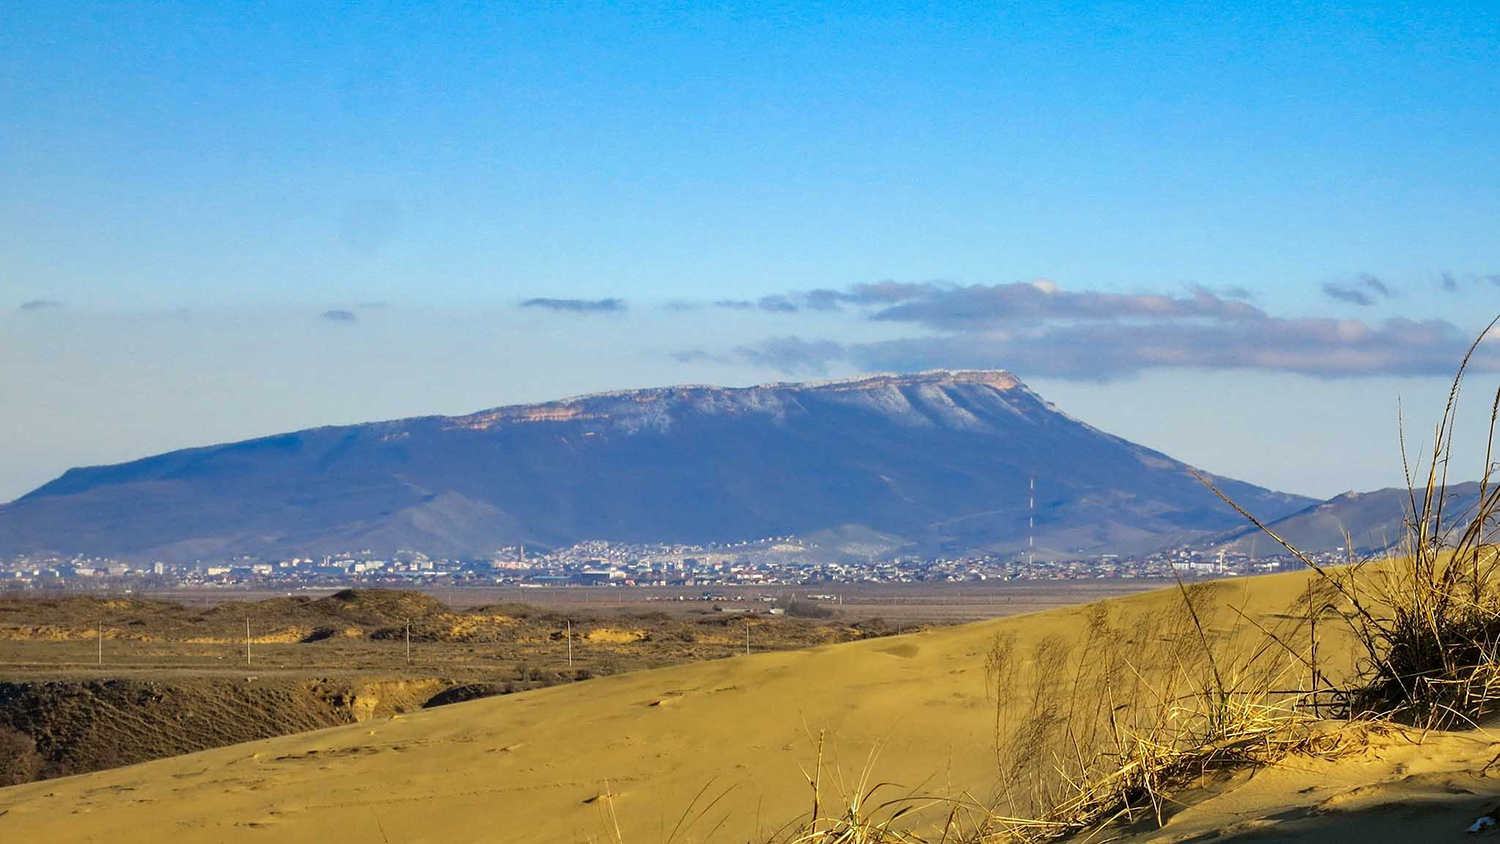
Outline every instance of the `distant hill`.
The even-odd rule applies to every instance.
[[[688,386],[616,392],[470,414],[321,428],[224,445],[178,451],[119,465],[75,469],[0,509],[0,554],[55,552],[183,561],[366,549],[387,553],[403,548],[444,555],[483,555],[503,544],[557,545],[583,540],[707,542],[832,531],[843,537],[867,536],[921,550],[1022,552],[1027,546],[1029,479],[1036,478],[1036,552],[1040,557],[1144,550],[1218,534],[1239,525],[1239,517],[1202,488],[1183,463],[1070,418],[1002,371],[937,371],[834,382],[731,388]],[[1306,508],[1313,500],[1219,478],[1224,490],[1269,519]]]
[[[1388,488],[1369,492],[1347,492],[1301,511],[1270,522],[1266,525],[1303,552],[1331,552],[1351,546],[1356,555],[1376,554],[1399,549],[1405,529],[1405,521],[1412,508],[1409,492],[1404,488]],[[1252,526],[1215,539],[1210,543],[1232,551],[1265,555],[1284,553],[1276,543],[1263,533]],[[1478,500],[1479,483],[1471,482],[1448,486],[1444,523],[1460,528],[1471,520],[1470,512]],[[1417,502],[1420,507],[1423,498],[1419,493]],[[1259,518],[1265,518],[1248,507]]]

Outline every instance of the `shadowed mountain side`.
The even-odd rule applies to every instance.
[[[0,509],[0,553],[86,553],[180,561],[230,556],[409,548],[436,554],[484,554],[506,543],[563,544],[586,539],[701,542],[736,540],[862,526],[928,549],[1020,551],[1026,546],[1028,479],[1037,477],[1036,534],[1039,556],[1148,549],[1229,530],[1239,518],[1199,485],[1183,464],[1065,416],[1004,371],[935,372],[812,384],[775,384],[739,389],[693,386],[611,393],[471,414],[316,429],[232,444],[180,451],[119,465],[77,469]],[[1225,490],[1258,512],[1277,518],[1311,504],[1310,500],[1220,478]]]
[[[1388,488],[1365,493],[1349,492],[1280,519],[1268,521],[1267,526],[1300,550],[1307,552],[1332,552],[1352,545],[1353,554],[1360,556],[1402,550],[1398,545],[1406,533],[1404,523],[1412,509],[1410,493],[1406,488]],[[1448,486],[1444,521],[1460,530],[1472,520],[1472,511],[1479,495],[1479,483],[1471,482]],[[1213,541],[1230,551],[1264,554],[1282,553],[1282,548],[1253,526],[1248,529],[1242,528]],[[1251,513],[1265,520],[1265,516],[1248,507]],[[1422,493],[1418,491],[1417,504],[1422,504]]]

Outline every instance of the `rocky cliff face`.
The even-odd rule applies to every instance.
[[[0,553],[47,551],[172,559],[210,559],[233,555],[412,549],[438,554],[480,554],[516,541],[550,546],[585,539],[636,541],[726,541],[861,526],[904,538],[924,551],[1019,550],[1027,544],[1028,482],[1036,478],[1036,542],[1041,555],[1143,550],[1234,528],[1238,518],[1198,484],[1182,463],[1069,418],[1004,371],[938,371],[827,382],[733,388],[686,386],[605,393],[541,404],[500,408],[459,417],[430,417],[305,431],[232,444],[175,452],[116,466],[77,469],[0,509]],[[1220,478],[1228,493],[1270,519],[1309,506],[1309,500]]]

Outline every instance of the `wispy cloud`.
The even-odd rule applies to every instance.
[[[1291,372],[1322,377],[1385,375],[1448,375],[1472,339],[1447,322],[1394,320],[1374,325],[1356,321],[1268,318],[1240,323],[1213,325],[1182,323],[1154,326],[1146,331],[1130,325],[1059,326],[1020,335],[995,334],[925,338],[868,344],[850,352],[858,364],[872,368],[929,368],[935,366],[1000,366],[1032,374],[1084,380],[1108,380],[1160,368],[1246,369]],[[1477,370],[1500,371],[1500,356],[1493,347],[1481,348],[1470,365]]]
[[[1236,285],[1228,285],[1220,288],[1216,291],[1212,288],[1200,285],[1195,285],[1193,289],[1197,290],[1201,289],[1212,293],[1217,291],[1217,294],[1229,299],[1247,300],[1254,297],[1254,293],[1247,288]]]
[[[890,304],[918,298],[934,290],[953,289],[955,285],[947,285],[937,282],[921,282],[917,283],[888,281],[857,284],[843,290],[827,289],[817,289],[801,294],[812,310],[833,310],[845,305],[871,305]]]
[[[710,352],[700,348],[685,349],[670,353],[671,359],[684,364],[715,363],[745,363],[768,368],[791,375],[808,374],[816,375],[825,373],[830,362],[847,359],[849,353],[841,344],[830,340],[805,340],[799,337],[790,336],[767,339],[753,344],[736,348],[729,353]]]
[[[914,323],[937,329],[960,330],[986,325],[1050,319],[1105,320],[1128,318],[1162,319],[1181,318],[1245,319],[1263,316],[1263,311],[1243,301],[1252,295],[1243,287],[1229,287],[1217,290],[1195,285],[1178,294],[1067,291],[1048,279],[987,285],[959,285],[941,282],[879,282],[854,285],[844,289],[822,288],[750,299],[718,300],[712,306],[730,310],[759,310],[780,313],[807,311],[827,312],[858,308],[871,320]]]
[[[1500,287],[1500,273],[1490,273],[1472,274],[1461,276],[1452,272],[1443,272],[1440,276],[1440,285],[1442,290],[1449,293],[1456,293],[1475,285],[1484,285]]]
[[[671,353],[670,357],[680,363],[724,362],[728,360],[727,356],[720,354],[710,353],[702,349],[696,348]]]
[[[862,370],[913,371],[934,368],[1006,368],[1025,375],[1100,381],[1132,376],[1146,369],[1185,368],[1271,370],[1327,377],[1382,375],[1448,375],[1472,339],[1446,321],[1390,320],[1373,326],[1356,320],[1263,318],[1223,324],[1185,322],[1143,327],[1120,323],[1051,325],[1015,331],[987,331],[849,344],[789,337],[773,338],[750,349],[737,349],[739,357],[790,374],[824,371],[832,362],[845,361]],[[1482,345],[1470,365],[1475,370],[1500,371],[1500,350]]]
[[[787,297],[782,295],[762,296],[757,302],[757,307],[764,311],[779,313],[787,313],[799,311],[798,306]]]
[[[1448,374],[1473,338],[1454,324],[1441,320],[1392,319],[1383,322],[1274,316],[1243,300],[1252,294],[1243,288],[1192,286],[1176,293],[1126,293],[1092,290],[1070,291],[1048,280],[988,285],[884,282],[788,294],[783,298],[803,310],[851,310],[870,322],[904,324],[927,331],[926,335],[850,343],[837,337],[780,336],[741,346],[718,358],[700,350],[684,360],[732,359],[792,374],[821,373],[837,363],[861,370],[916,370],[940,367],[1008,368],[1025,375],[1107,381],[1159,368],[1248,369],[1299,373],[1321,377]],[[1330,286],[1329,296],[1365,306],[1394,295],[1390,286],[1373,275],[1363,274]],[[1500,371],[1500,343],[1482,346],[1470,366],[1483,371]],[[1473,276],[1473,283],[1500,283],[1500,278]]]
[[[1203,287],[1193,288],[1183,295],[1064,290],[1048,279],[1021,283],[960,286],[927,285],[884,293],[894,302],[872,314],[874,320],[915,323],[936,329],[971,330],[991,325],[1048,320],[1108,321],[1124,319],[1168,320],[1194,318],[1232,321],[1264,317],[1263,311],[1242,301],[1228,299]]]
[[[1375,276],[1362,272],[1352,280],[1344,282],[1327,282],[1322,287],[1322,292],[1332,299],[1361,306],[1370,306],[1381,300],[1388,298],[1392,294],[1389,286]]]
[[[741,299],[726,299],[716,300],[711,303],[713,307],[726,310],[739,311],[757,310],[774,313],[794,313],[800,310],[799,305],[788,295],[777,294],[764,296],[755,300]]]
[[[616,298],[595,299],[555,298],[540,297],[525,300],[519,304],[523,308],[534,308],[566,313],[584,314],[599,313],[616,313],[625,311],[627,306],[624,300]]]
[[[848,353],[844,346],[832,340],[806,340],[793,336],[767,339],[751,346],[740,347],[735,350],[735,356],[746,362],[775,369],[793,375],[809,374],[818,375],[825,373],[829,363],[846,358]]]
[[[344,323],[351,323],[357,321],[357,316],[353,311],[338,309],[324,311],[320,316],[321,319],[328,321]]]
[[[36,311],[56,309],[61,308],[63,304],[59,301],[50,299],[36,299],[23,302],[19,305],[19,310],[24,311]]]
[[[1481,273],[1461,277],[1453,273],[1443,273],[1442,280],[1443,289],[1447,292],[1457,292],[1475,285],[1494,286],[1500,289],[1500,273]]]

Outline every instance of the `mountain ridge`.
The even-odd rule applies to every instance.
[[[120,464],[75,468],[0,509],[0,553],[79,553],[188,560],[241,554],[318,553],[367,547],[474,556],[517,541],[550,546],[585,539],[632,541],[731,541],[857,525],[899,536],[928,552],[1015,551],[1027,540],[1026,484],[1039,477],[1036,539],[1041,556],[1139,549],[1229,530],[1235,517],[1192,478],[1191,467],[1068,416],[1004,370],[935,370],[827,381],[731,387],[688,385],[595,393],[547,402],[497,407],[458,416],[423,416],[354,425],[327,426],[218,445],[179,450]],[[1221,478],[1234,493],[1279,517],[1313,501]]]
[[[1406,520],[1411,517],[1413,499],[1420,509],[1426,490],[1411,491],[1404,487],[1389,487],[1370,491],[1347,491],[1301,510],[1267,522],[1266,526],[1304,553],[1323,553],[1340,551],[1363,557],[1401,550],[1401,544],[1407,536]],[[1479,481],[1452,482],[1445,489],[1444,523],[1447,531],[1460,531],[1469,525],[1480,490]],[[1211,539],[1208,544],[1233,552],[1269,554],[1285,553],[1278,544],[1252,525]]]

